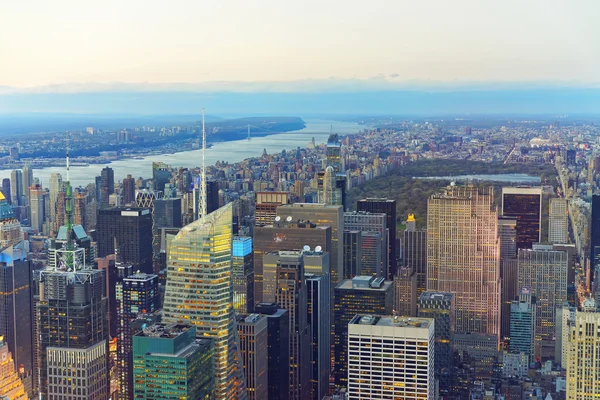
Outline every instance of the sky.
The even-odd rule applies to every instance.
[[[357,83],[363,86],[410,85],[435,86],[492,83],[534,83],[583,87],[600,87],[600,1],[594,0],[385,0],[219,0],[112,0],[94,1],[68,0],[0,0],[0,86],[6,92],[117,91],[121,88],[153,87],[162,90],[216,90],[244,91],[273,90],[291,91]]]

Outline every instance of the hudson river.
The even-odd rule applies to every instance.
[[[325,143],[333,126],[333,133],[345,134],[354,134],[367,127],[361,125],[336,121],[312,119],[305,119],[306,126],[303,130],[294,131],[262,137],[234,141],[214,143],[212,147],[206,150],[206,165],[212,165],[219,161],[226,161],[232,163],[239,162],[248,158],[260,156],[265,148],[269,154],[298,148],[305,148],[314,136],[316,144]],[[141,177],[150,178],[152,174],[152,161],[162,161],[174,167],[184,167],[193,168],[201,165],[201,150],[192,150],[169,154],[148,156],[141,159],[127,159],[115,161],[108,164],[114,171],[116,181],[122,181],[129,173],[135,178]],[[85,186],[94,181],[95,176],[99,175],[105,164],[94,164],[83,167],[71,167],[70,174],[70,179],[73,186]],[[33,170],[34,178],[39,178],[43,187],[48,187],[50,174],[58,171],[66,179],[66,168],[52,167]],[[10,178],[11,170],[0,170],[0,179]]]

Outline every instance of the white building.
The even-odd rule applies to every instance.
[[[389,399],[393,398],[412,399],[435,399],[434,363],[434,345],[435,339],[434,320],[430,318],[413,318],[388,316],[356,315],[348,324],[348,400]]]
[[[568,243],[568,215],[567,200],[563,198],[550,198],[549,213],[549,222],[548,241],[551,243],[557,243],[561,244]]]

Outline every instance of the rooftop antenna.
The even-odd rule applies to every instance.
[[[67,177],[65,186],[65,195],[66,227],[66,240],[67,238],[66,249],[71,251],[74,247],[72,237],[73,220],[72,205],[72,189],[70,183],[70,178],[69,171],[70,173],[69,152],[69,134],[67,131],[66,136],[66,161]]]
[[[206,181],[205,158],[206,140],[205,123],[204,108],[202,108],[202,159],[201,180],[200,197],[202,218],[204,218],[207,213],[207,204]]]

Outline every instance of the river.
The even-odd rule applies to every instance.
[[[268,153],[275,153],[300,147],[305,149],[314,136],[316,144],[325,143],[332,128],[334,133],[346,135],[355,134],[366,127],[359,124],[328,120],[305,119],[306,126],[303,130],[294,131],[262,137],[234,141],[214,143],[212,147],[206,150],[206,165],[214,165],[217,161],[238,162],[248,158],[260,156],[265,148]],[[138,159],[127,159],[115,161],[108,164],[114,171],[115,182],[123,180],[129,173],[135,178],[141,177],[150,178],[152,173],[152,162],[159,161],[165,162],[173,167],[184,167],[193,168],[201,165],[201,150],[191,150],[172,154],[154,155]],[[87,166],[70,167],[70,179],[73,186],[85,186],[94,181],[95,176],[99,175],[106,164],[94,164]],[[34,178],[39,178],[43,187],[48,187],[51,173],[58,172],[66,179],[66,169],[59,167],[46,168],[33,170]],[[0,179],[10,178],[11,170],[0,170]]]

